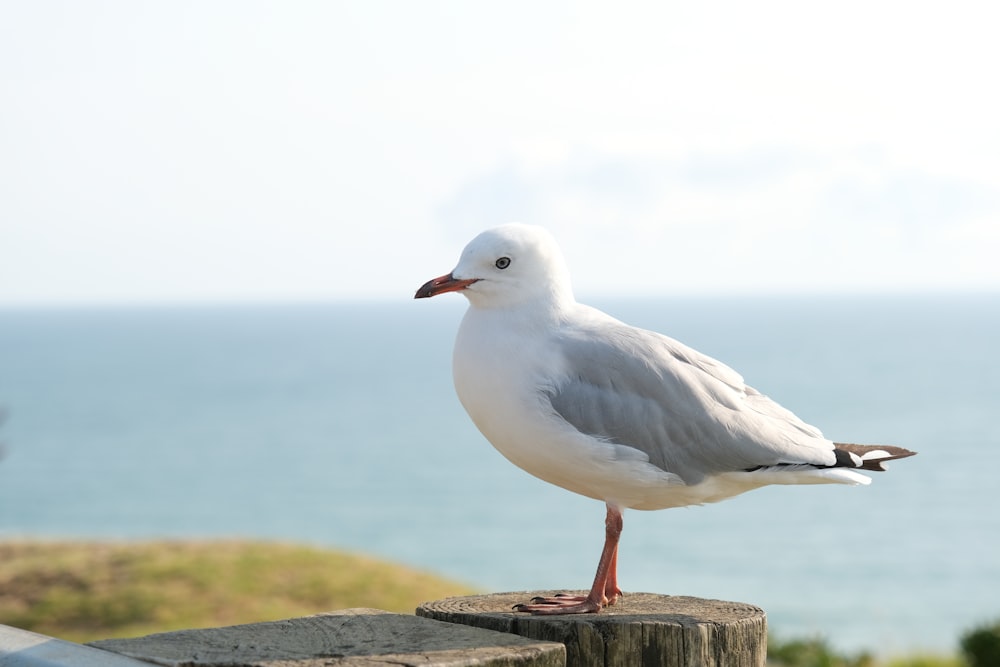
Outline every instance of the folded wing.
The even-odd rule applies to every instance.
[[[688,484],[696,484],[712,474],[782,466],[851,467],[874,469],[876,458],[862,460],[863,453],[838,453],[833,442],[823,437],[820,431],[746,384],[735,370],[664,335],[627,326],[613,319],[594,318],[559,331],[557,348],[564,357],[567,374],[548,391],[553,411],[583,433],[641,451],[651,463],[682,478]]]

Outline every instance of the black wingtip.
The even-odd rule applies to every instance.
[[[875,471],[885,471],[883,463],[916,455],[916,452],[898,446],[880,445],[863,445],[844,443],[835,443],[835,454],[838,460],[833,467],[844,467]]]

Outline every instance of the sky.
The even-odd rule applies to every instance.
[[[421,282],[451,270],[464,244],[481,230],[511,220],[544,225],[556,235],[567,257],[578,295],[668,295],[897,292],[1000,289],[1000,39],[1000,5],[993,2],[802,1],[705,2],[223,1],[0,1],[0,306],[197,302],[409,299]]]

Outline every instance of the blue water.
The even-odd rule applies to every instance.
[[[9,416],[0,429],[0,535],[121,538],[242,536],[307,542],[372,553],[490,590],[589,587],[603,538],[603,505],[540,482],[507,463],[474,429],[454,396],[450,376],[450,348],[465,303],[459,296],[364,305],[247,306],[0,311],[0,403]],[[763,489],[713,506],[626,514],[619,570],[624,589],[740,600],[762,605],[778,636],[824,635],[837,647],[889,654],[913,649],[952,650],[961,630],[1000,615],[1000,513],[995,492],[1000,464],[1000,295],[609,301],[594,304],[627,321],[670,334],[738,369],[753,384],[838,440],[904,445],[921,455],[895,464],[869,487],[787,487]]]

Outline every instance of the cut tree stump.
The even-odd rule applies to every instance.
[[[568,667],[612,666],[731,667],[764,667],[766,658],[766,617],[763,609],[743,603],[641,593],[630,593],[598,614],[538,616],[512,611],[512,606],[538,596],[552,596],[558,592],[535,591],[448,598],[423,604],[416,610],[417,616],[515,634],[538,640],[560,642],[566,646]],[[557,591],[561,593],[585,595],[586,591],[579,592]]]

